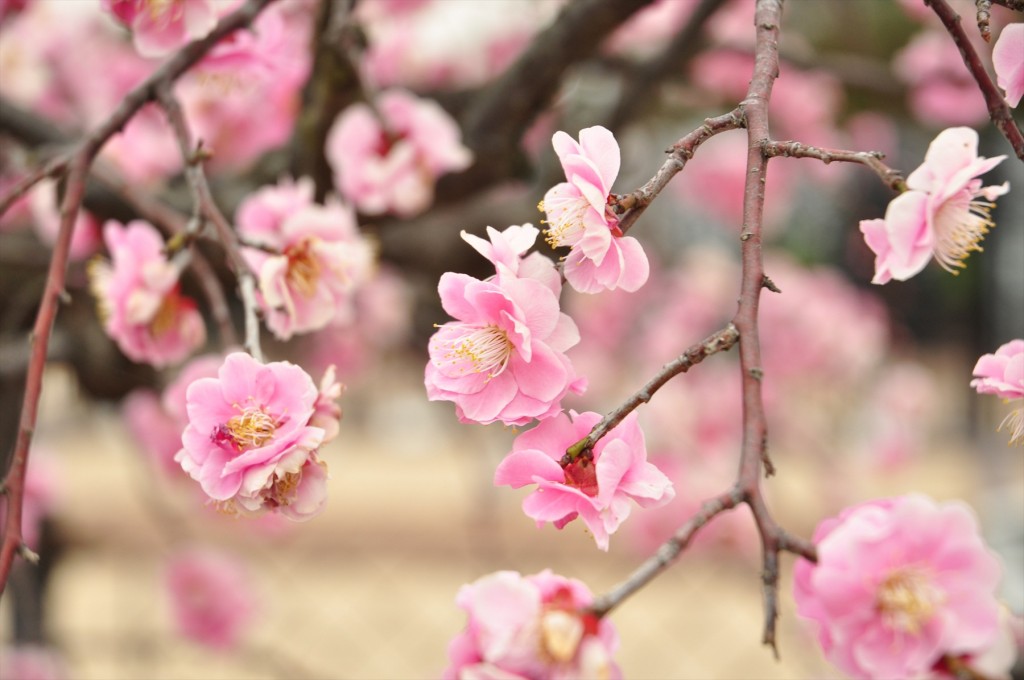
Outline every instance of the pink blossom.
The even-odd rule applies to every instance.
[[[310,425],[311,419],[325,416],[319,393],[311,378],[299,367],[287,362],[260,363],[247,354],[236,352],[226,357],[215,378],[202,378],[192,383],[187,389],[187,410],[189,422],[182,436],[183,449],[175,457],[182,467],[225,512],[251,514],[274,510],[293,520],[306,520],[320,513],[326,501],[326,464],[317,459],[317,451],[325,437],[325,428]]]
[[[472,163],[472,154],[461,142],[461,134],[455,121],[434,101],[419,98],[404,90],[387,90],[377,97],[376,107],[380,120],[370,107],[361,103],[350,106],[336,120],[329,133],[325,153],[336,175],[336,185],[343,196],[364,213],[374,215],[390,212],[406,217],[421,213],[432,203],[435,183],[440,175],[465,169]]]
[[[1012,107],[1016,107],[1024,94],[1024,23],[1013,23],[1004,28],[992,50],[992,59],[998,85],[1006,92],[1006,101]]]
[[[1016,339],[1002,345],[994,354],[986,354],[979,358],[973,371],[975,378],[969,385],[975,388],[979,394],[994,394],[1006,400],[1024,400],[1024,340]],[[999,429],[1008,424],[1011,434],[1010,444],[1019,441],[1024,442],[1024,404],[1007,415]]]
[[[207,36],[217,23],[217,17],[210,0],[102,0],[102,6],[132,30],[134,45],[139,54],[145,57],[157,58],[165,56],[192,41]]]
[[[923,163],[907,177],[908,190],[896,197],[889,205],[884,219],[861,220],[860,227],[868,246],[876,254],[874,283],[883,284],[892,279],[906,280],[920,272],[932,257],[945,269],[955,274],[972,251],[981,251],[979,243],[994,224],[989,215],[997,197],[1010,191],[1008,183],[997,186],[982,187],[978,176],[987,172],[1004,160],[1005,155],[988,159],[977,155],[978,134],[969,127],[946,129],[931,142]]]
[[[105,330],[125,355],[134,361],[150,363],[159,368],[181,361],[205,341],[205,326],[193,300],[181,295],[178,283],[179,269],[167,260],[163,252],[164,244],[159,234],[149,223],[136,220],[124,226],[115,221],[108,221],[104,227],[104,239],[112,261],[93,260],[89,269],[90,282]]]
[[[35,230],[43,242],[52,247],[57,240],[61,222],[58,203],[57,182],[50,180],[43,180],[29,194],[28,200]],[[69,248],[69,257],[73,260],[82,260],[95,253],[101,243],[99,224],[95,217],[85,209],[80,209],[76,216]]]
[[[928,124],[940,127],[952,125],[974,125],[986,120],[988,116],[984,98],[965,66],[957,48],[944,31],[937,29],[921,32],[902,50],[893,59],[893,67],[898,77],[910,86],[909,105],[916,118]]]
[[[236,216],[239,234],[248,242],[270,250],[253,247],[243,248],[243,254],[258,276],[260,301],[268,328],[279,338],[287,339],[295,334],[321,329],[331,323],[345,323],[351,319],[354,291],[370,277],[374,258],[373,249],[358,231],[352,210],[339,202],[330,200],[324,206],[313,204],[313,182],[306,177],[294,183],[284,179],[278,186],[265,187],[242,202]]]
[[[485,424],[500,421],[508,425],[523,425],[535,418],[547,418],[559,413],[561,399],[571,390],[582,390],[571,364],[564,352],[579,342],[579,333],[571,319],[560,311],[557,295],[541,281],[513,276],[499,276],[487,281],[449,272],[441,276],[439,291],[443,307],[455,320],[441,326],[429,342],[430,360],[425,369],[425,383],[429,399],[454,401],[459,421]]]
[[[524,499],[523,508],[526,515],[536,520],[538,525],[551,521],[559,530],[578,516],[582,518],[601,550],[607,550],[610,536],[630,514],[632,498],[643,508],[656,507],[669,502],[675,494],[670,480],[647,459],[644,437],[633,412],[596,443],[591,455],[584,455],[564,465],[560,462],[569,447],[584,438],[601,419],[599,414],[591,412],[572,413],[568,417],[559,416],[542,422],[536,427],[518,436],[513,444],[513,450],[496,469],[494,484],[517,488],[536,483],[538,489]]]
[[[37,644],[20,644],[12,646],[0,646],[0,678],[15,680],[64,680],[71,677],[61,656],[57,651],[49,647]]]
[[[468,613],[467,627],[448,644],[449,665],[441,675],[446,680],[569,680],[575,678],[621,678],[621,672],[612,657],[618,645],[618,637],[610,621],[582,611],[593,601],[591,593],[581,582],[554,574],[548,569],[540,573],[524,577],[517,572],[503,571],[490,574],[462,587],[456,598],[457,605]]]
[[[256,599],[248,573],[243,564],[227,554],[206,549],[191,549],[175,554],[167,567],[166,578],[173,618],[178,631],[185,638],[212,648],[226,650],[236,646],[248,625],[252,623],[257,610]]]
[[[568,181],[556,185],[548,190],[540,207],[547,215],[546,239],[552,247],[570,247],[570,254],[565,258],[563,271],[567,281],[579,292],[593,293],[621,288],[632,293],[644,285],[649,275],[649,263],[637,239],[623,235],[618,226],[618,219],[609,206],[611,187],[619,171],[620,161],[619,147],[612,133],[601,125],[581,130],[578,142],[562,131],[555,132],[552,142]]]
[[[828,659],[841,670],[857,678],[914,678],[924,675],[943,657],[975,654],[991,647],[999,636],[999,605],[995,595],[1000,576],[999,562],[982,542],[973,513],[962,503],[937,504],[926,496],[911,495],[869,502],[845,509],[838,517],[821,522],[814,536],[818,559],[816,564],[800,558],[795,567],[794,582],[798,613],[816,623],[820,643]]]
[[[500,232],[487,226],[488,241],[462,230],[461,237],[495,266],[497,276],[508,276],[534,279],[543,283],[557,296],[561,290],[561,278],[551,260],[541,253],[525,254],[534,244],[540,231],[531,224],[513,225]]]

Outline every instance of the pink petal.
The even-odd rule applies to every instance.
[[[582,153],[594,163],[598,170],[603,182],[603,188],[607,194],[617,177],[620,167],[620,153],[619,146],[612,132],[601,126],[595,126],[581,130],[579,136]]]
[[[494,486],[500,486],[507,485],[513,488],[520,488],[524,486],[537,483],[537,477],[554,482],[564,482],[564,472],[558,463],[545,452],[534,449],[528,449],[514,452],[505,457],[497,467],[494,478]]]

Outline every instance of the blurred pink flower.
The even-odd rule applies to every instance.
[[[54,245],[59,234],[60,218],[57,189],[57,182],[50,180],[42,180],[28,195],[28,205],[36,232],[42,241],[50,247]],[[99,224],[95,217],[84,208],[80,208],[76,217],[69,249],[69,258],[73,260],[83,260],[97,251],[101,241]]]
[[[245,565],[227,554],[206,549],[192,549],[174,554],[167,568],[166,579],[173,619],[178,632],[187,639],[215,649],[227,650],[235,647],[257,613],[257,600]]]
[[[428,399],[454,401],[459,421],[486,424],[497,421],[510,425],[525,425],[533,419],[547,418],[561,412],[560,402],[569,390],[581,391],[574,370],[564,352],[579,342],[578,330],[570,318],[560,311],[558,298],[543,282],[510,276],[484,281],[449,272],[442,275],[438,286],[443,308],[456,320],[440,326],[429,342],[430,360],[424,370]]]
[[[92,260],[89,270],[90,283],[105,330],[127,357],[134,361],[149,363],[159,368],[182,361],[206,340],[205,326],[194,301],[181,295],[178,283],[179,269],[165,258],[163,240],[153,226],[147,222],[136,220],[124,226],[115,221],[108,221],[104,227],[104,238],[112,261]]]
[[[344,323],[352,320],[354,291],[370,277],[374,261],[374,250],[358,231],[353,211],[339,202],[330,200],[323,206],[313,203],[313,182],[306,177],[294,182],[285,179],[277,186],[265,187],[245,199],[239,207],[236,216],[239,234],[249,243],[267,248],[243,247],[243,255],[258,276],[260,301],[268,328],[280,339],[289,339],[292,335],[320,329],[331,323]]]
[[[800,558],[795,567],[794,590],[798,613],[816,623],[820,643],[828,659],[842,671],[858,678],[915,678],[923,676],[946,654],[956,657],[979,653],[995,644],[999,636],[999,605],[995,595],[1000,576],[999,562],[982,542],[973,513],[962,503],[939,504],[918,494],[864,503],[844,510],[838,517],[821,522],[814,535],[818,559],[816,564]]]
[[[536,483],[538,489],[523,500],[523,511],[540,525],[551,521],[559,530],[578,516],[584,521],[601,550],[608,550],[610,536],[630,514],[632,499],[642,507],[657,507],[670,501],[675,494],[670,480],[647,459],[644,437],[633,412],[597,442],[590,457],[580,457],[563,466],[560,462],[569,447],[584,438],[601,419],[600,414],[589,412],[577,414],[572,411],[569,416],[558,416],[542,422],[515,439],[512,452],[498,465],[494,480],[495,485],[507,485],[517,488]]]
[[[306,520],[320,513],[326,501],[326,465],[317,458],[317,450],[324,440],[325,429],[310,424],[311,418],[326,416],[319,393],[311,378],[299,367],[287,362],[260,363],[247,354],[236,351],[225,359],[216,378],[202,378],[192,383],[187,389],[187,408],[189,423],[182,436],[183,449],[175,457],[184,470],[202,486],[203,490],[227,512],[257,513],[272,509],[294,520]]]
[[[20,644],[11,646],[5,645],[0,647],[0,678],[12,680],[65,680],[71,677],[60,654],[55,649],[37,644]]]
[[[524,577],[513,571],[495,572],[461,588],[456,598],[457,605],[468,613],[467,627],[450,642],[448,650],[449,665],[442,674],[443,680],[570,680],[576,678],[605,678],[612,680],[621,678],[621,671],[612,659],[618,645],[618,637],[610,621],[582,611],[593,601],[591,593],[581,582],[554,574],[548,569],[540,573]]]
[[[611,132],[604,127],[596,126],[580,130],[579,143],[561,130],[553,134],[552,143],[568,181],[556,185],[547,191],[540,207],[547,215],[546,239],[552,247],[570,247],[570,254],[565,258],[563,271],[567,281],[578,291],[592,293],[619,288],[632,292],[643,286],[649,276],[649,262],[637,239],[623,235],[618,226],[618,219],[609,206],[611,187],[619,171],[620,155],[618,144]]]
[[[1006,101],[1012,107],[1016,107],[1024,94],[1024,23],[1015,23],[1007,26],[1003,29],[992,51],[992,59],[998,85],[1006,92]]]
[[[216,26],[217,18],[211,0],[102,0],[102,6],[132,30],[134,45],[139,54],[145,57],[157,58],[165,56],[192,41],[206,36]]]
[[[906,280],[921,271],[932,257],[946,270],[955,274],[972,251],[980,251],[978,244],[993,225],[989,215],[997,197],[1010,191],[1008,183],[982,187],[978,176],[987,172],[1005,159],[1005,155],[988,159],[977,155],[978,135],[972,128],[960,127],[944,130],[930,144],[923,163],[909,175],[906,182],[909,189],[890,202],[884,219],[861,220],[860,227],[867,244],[876,255],[874,283],[883,284],[893,279]]]
[[[978,86],[966,69],[958,49],[943,30],[937,28],[921,32],[893,58],[893,68],[898,77],[910,86],[909,106],[915,117],[925,123],[938,127],[954,125],[972,125],[980,123],[988,118],[987,106]]]
[[[372,215],[390,212],[406,218],[421,213],[432,203],[435,183],[442,174],[463,170],[472,163],[472,154],[461,142],[461,133],[455,121],[434,101],[417,97],[407,91],[395,89],[383,92],[376,99],[376,113],[364,103],[354,104],[341,113],[329,132],[325,153],[335,175],[336,184],[341,194],[361,212]]]
[[[979,358],[973,371],[975,378],[969,385],[975,388],[979,394],[994,394],[1006,400],[1024,400],[1024,340],[1016,339],[1002,345],[994,354],[986,354]],[[1021,405],[1006,416],[999,428],[1008,425],[1011,434],[1010,443],[1020,442],[1024,443],[1024,405]]]

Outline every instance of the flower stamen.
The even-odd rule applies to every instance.
[[[891,628],[914,635],[919,634],[923,626],[929,621],[936,611],[937,607],[945,601],[945,594],[932,583],[926,572],[919,568],[911,566],[895,569],[881,582],[876,595],[876,607]]]

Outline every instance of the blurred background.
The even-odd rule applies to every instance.
[[[615,131],[623,153],[615,192],[631,192],[658,171],[668,145],[742,99],[750,77],[753,3],[668,0],[647,3],[544,0],[361,0],[357,3],[282,0],[268,10],[279,36],[263,76],[232,85],[204,71],[185,76],[177,89],[197,134],[217,149],[209,169],[218,203],[230,217],[244,196],[287,175],[313,177],[320,196],[335,186],[322,146],[328,128],[346,107],[387,88],[402,87],[439,102],[459,124],[474,165],[439,179],[431,205],[413,216],[359,214],[360,229],[375,243],[380,261],[344,323],[286,342],[263,338],[268,357],[298,362],[316,379],[333,363],[345,385],[341,434],[320,453],[331,473],[327,511],[308,523],[219,515],[172,459],[181,427],[167,399],[222,351],[208,310],[211,338],[198,361],[161,371],[127,360],[103,333],[87,283],[88,262],[104,253],[98,229],[106,219],[130,220],[140,195],[189,215],[191,207],[165,120],[147,109],[105,151],[76,233],[65,304],[57,317],[29,470],[29,542],[42,557],[37,569],[18,562],[0,607],[0,669],[12,659],[66,678],[437,678],[446,664],[446,645],[466,623],[453,601],[460,586],[501,568],[531,574],[546,568],[584,582],[598,595],[624,579],[709,497],[729,487],[738,461],[741,392],[735,355],[719,355],[667,385],[640,414],[651,460],[673,479],[678,497],[663,509],[635,510],[602,554],[580,524],[537,529],[518,507],[525,494],[491,484],[495,467],[511,446],[515,428],[458,425],[451,403],[428,403],[423,386],[426,340],[447,318],[437,301],[437,278],[445,270],[485,276],[490,265],[458,236],[542,219],[535,204],[562,175],[549,143],[552,132],[602,124]],[[932,264],[910,281],[871,286],[874,262],[857,222],[882,216],[893,194],[863,167],[786,158],[770,162],[766,201],[766,271],[783,293],[762,295],[762,339],[771,454],[778,473],[764,484],[770,508],[789,531],[808,538],[821,520],[863,499],[914,492],[970,503],[1005,568],[1002,596],[1012,612],[1024,612],[1024,455],[998,426],[1014,406],[968,388],[976,359],[1024,333],[1024,167],[988,121],[984,101],[945,32],[921,2],[801,0],[784,8],[781,73],[772,97],[772,135],[824,147],[880,150],[890,166],[912,172],[939,130],[963,124],[979,130],[981,155],[1010,157],[982,179],[1012,186],[993,212],[996,227],[957,278]],[[746,132],[734,130],[706,142],[631,231],[652,258],[652,278],[640,292],[586,296],[564,289],[561,303],[584,337],[568,356],[590,387],[565,407],[607,413],[688,346],[723,326],[735,312]],[[784,556],[778,662],[761,644],[760,547],[749,513],[744,508],[717,518],[673,567],[613,613],[622,644],[617,659],[628,678],[836,678],[794,610],[789,592],[792,558]],[[136,56],[129,33],[91,0],[0,1],[0,190],[106,117],[127,90],[160,63]],[[28,359],[27,335],[44,285],[60,186],[42,186],[0,218],[0,457],[12,450]],[[190,592],[176,580],[196,555],[217,565],[223,599],[235,598],[238,636],[219,644],[182,626],[175,607]],[[232,275],[216,242],[198,244],[217,271],[242,326]],[[991,34],[1021,16],[993,7]],[[955,3],[973,37],[973,2]],[[198,296],[198,281],[185,275],[182,291]],[[992,46],[977,39],[988,66]]]

